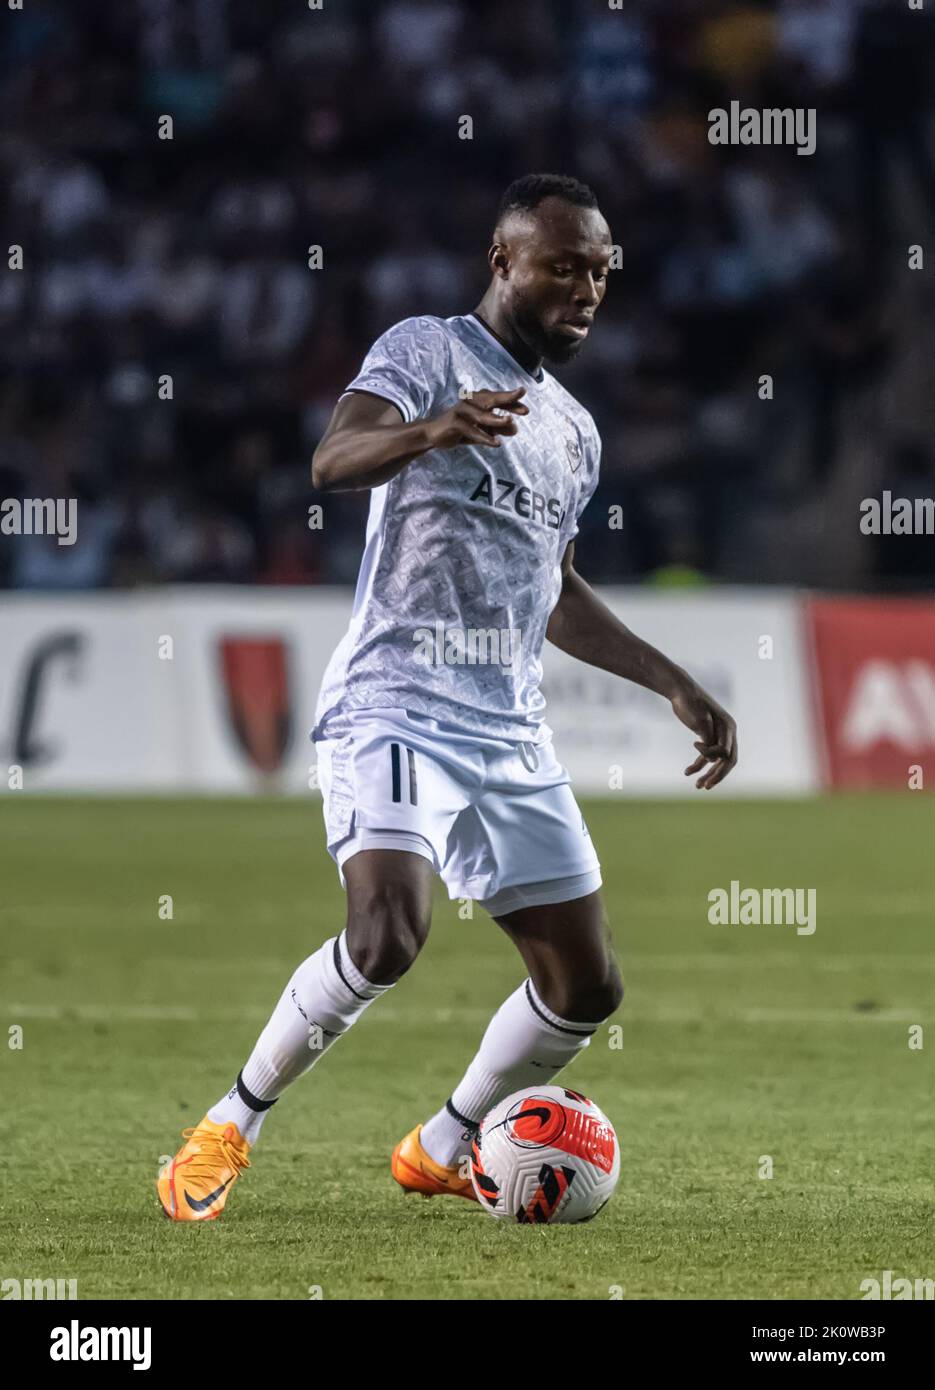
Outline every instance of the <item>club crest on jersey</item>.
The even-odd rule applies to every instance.
[[[572,472],[576,472],[582,460],[582,451],[578,441],[570,439],[566,441],[566,452],[568,457]]]

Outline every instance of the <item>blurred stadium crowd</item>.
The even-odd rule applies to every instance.
[[[561,378],[594,414],[604,441],[602,482],[578,539],[580,568],[592,580],[792,582],[845,587],[923,586],[935,573],[932,537],[864,538],[859,530],[858,500],[888,487],[898,496],[933,495],[935,165],[932,15],[894,0],[628,0],[620,11],[599,0],[327,0],[319,12],[296,0],[34,0],[4,17],[0,119],[3,246],[23,245],[25,266],[0,277],[0,497],[78,497],[79,544],[2,537],[0,582],[16,588],[78,588],[169,581],[352,582],[363,541],[367,494],[329,494],[322,530],[308,529],[309,459],[337,397],[376,335],[407,314],[468,312],[484,292],[490,228],[502,188],[522,172],[570,172],[594,186],[623,255],[590,344]],[[815,107],[818,151],[709,145],[707,112],[737,99],[745,106]],[[909,245],[925,247],[926,269],[908,269]],[[157,139],[158,116],[173,115],[174,139]],[[308,246],[323,247],[324,269],[308,269]],[[473,117],[473,140],[458,139],[458,117]],[[774,400],[759,399],[759,378],[774,376]],[[172,375],[173,400],[158,399],[156,381]],[[623,529],[608,528],[611,505],[622,504]]]

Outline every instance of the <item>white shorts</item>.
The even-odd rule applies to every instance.
[[[558,762],[550,740],[539,744],[510,742],[466,733],[423,715],[395,709],[349,712],[343,719],[341,736],[323,738],[316,743],[328,849],[337,864],[342,885],[346,887],[342,865],[363,848],[407,849],[427,857],[446,885],[450,898],[476,899],[491,915],[502,915],[522,907],[570,900],[593,892],[602,885],[599,862],[565,768]]]

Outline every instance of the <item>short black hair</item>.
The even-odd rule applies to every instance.
[[[511,211],[532,211],[547,197],[557,197],[579,206],[594,209],[598,207],[597,197],[589,186],[570,176],[555,174],[529,174],[519,178],[510,184],[503,194],[497,214],[497,224]]]

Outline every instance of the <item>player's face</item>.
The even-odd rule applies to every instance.
[[[577,355],[586,341],[593,318],[604,297],[612,247],[608,225],[598,210],[586,209],[552,198],[543,200],[511,245],[509,281],[513,325],[523,340],[537,354],[554,363],[568,362]]]

